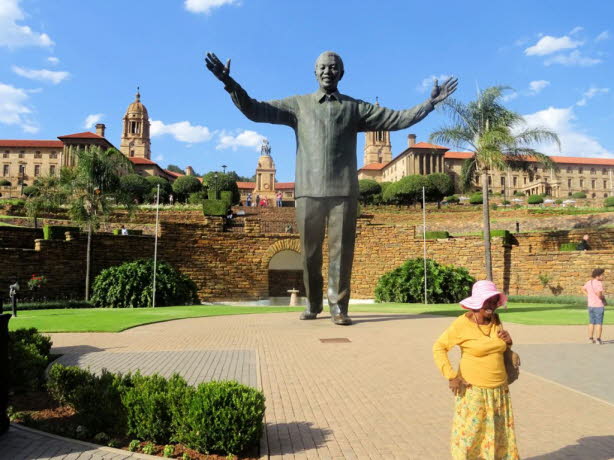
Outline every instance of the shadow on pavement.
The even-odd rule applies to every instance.
[[[541,455],[524,459],[526,460],[545,460],[572,459],[611,460],[614,453],[614,436],[594,436],[590,437],[580,438],[577,442],[577,444],[566,446],[556,451]]]
[[[430,312],[426,312],[423,314],[388,314],[370,315],[352,316],[352,320],[354,324],[364,323],[371,322],[379,322],[400,320],[419,319],[424,319],[425,316],[431,314]],[[433,313],[433,316],[451,316],[437,313]]]
[[[268,424],[266,426],[267,436],[268,440],[269,456],[291,454],[314,449],[326,445],[328,439],[333,433],[331,429],[314,427],[313,423],[303,421],[303,422]]]

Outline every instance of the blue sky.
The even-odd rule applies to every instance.
[[[372,102],[378,96],[381,104],[395,109],[408,108],[427,99],[433,77],[455,75],[461,81],[455,97],[465,102],[475,97],[476,89],[498,84],[509,85],[508,106],[525,116],[529,123],[557,130],[563,143],[561,152],[553,146],[541,146],[547,154],[614,158],[614,76],[612,60],[614,37],[614,3],[607,1],[543,1],[490,2],[477,0],[428,2],[408,0],[351,1],[227,0],[107,0],[103,2],[71,0],[0,0],[0,139],[52,139],[70,133],[94,129],[85,122],[101,121],[107,125],[107,137],[116,147],[120,145],[121,120],[138,84],[152,122],[152,158],[164,166],[170,163],[193,166],[200,173],[221,168],[222,163],[246,177],[254,173],[262,137],[269,138],[279,181],[294,181],[295,136],[289,128],[250,122],[236,109],[218,81],[203,67],[204,52],[212,50],[223,60],[232,58],[231,73],[254,98],[266,100],[313,92],[317,87],[313,72],[313,63],[322,50],[337,51],[344,59],[346,74],[340,84],[340,92]],[[424,140],[446,121],[445,114],[436,112],[417,125],[392,135],[393,154],[402,152],[409,132]],[[360,135],[358,153],[361,165],[364,137]]]

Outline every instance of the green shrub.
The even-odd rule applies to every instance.
[[[172,187],[173,191],[177,197],[177,199],[181,201],[185,201],[190,194],[198,192],[202,190],[202,185],[199,179],[194,176],[180,176],[173,182]]]
[[[469,200],[470,204],[475,205],[484,203],[483,202],[483,196],[481,192],[478,192],[471,195]]]
[[[555,202],[556,205],[561,205],[563,202],[563,200],[561,199],[556,199]]]
[[[501,204],[504,205],[509,205],[511,204],[510,201],[506,200],[503,200]]]
[[[227,201],[221,200],[215,200],[209,199],[204,201],[203,202],[203,212],[205,216],[226,216],[230,207]]]
[[[34,328],[20,329],[9,332],[8,352],[9,366],[8,373],[11,387],[15,392],[30,391],[36,391],[43,387],[44,379],[44,372],[49,362],[49,358],[51,346],[51,341],[48,337],[41,334]]]
[[[382,192],[382,188],[380,184],[376,181],[371,179],[363,179],[359,181],[359,202],[363,204],[372,204],[374,201],[376,196]]]
[[[189,204],[198,205],[202,204],[207,198],[207,193],[203,191],[199,191],[201,192],[195,192],[190,194],[187,201]]]
[[[162,177],[156,176],[148,176],[144,179],[146,179],[149,185],[149,190],[145,196],[145,199],[150,203],[155,203],[157,195],[157,185],[160,185],[160,203],[167,202],[169,197],[172,192],[172,187],[169,181]]]
[[[514,191],[513,195],[515,196],[522,197],[526,195],[522,192],[517,190],[515,191]]]
[[[219,191],[232,191],[232,200],[231,204],[236,205],[240,202],[241,197],[238,189],[237,182],[238,177],[235,172],[221,173],[212,171],[203,175],[202,179],[203,181],[203,186],[210,190],[214,190],[218,192],[215,199],[219,199]],[[210,200],[211,196],[209,196]]]
[[[577,249],[577,243],[562,243],[559,248],[559,251],[576,251]]]
[[[65,239],[65,233],[68,232],[75,233],[79,233],[80,229],[79,227],[64,226],[60,226],[44,225],[43,230],[44,240],[57,239]]]
[[[121,400],[121,394],[131,385],[130,381],[131,377],[113,374],[104,369],[100,375],[95,375],[88,371],[80,372],[76,370],[53,370],[57,366],[66,367],[59,364],[53,364],[49,374],[49,388],[54,388],[54,392],[62,397],[66,404],[74,409],[81,424],[85,426],[90,433],[97,433],[102,432],[121,435],[125,433],[126,419],[125,410]],[[62,383],[61,379],[69,379],[68,384]],[[81,377],[80,381],[76,382],[77,377]]]
[[[132,386],[122,396],[122,403],[126,409],[127,423],[127,434],[143,439],[150,439],[160,444],[168,442],[172,436],[174,427],[177,422],[173,422],[173,416],[181,416],[182,411],[177,406],[185,407],[185,400],[193,389],[189,387],[184,379],[176,374],[168,380],[158,375],[146,376],[136,374],[131,378]]]
[[[450,237],[449,232],[445,231],[427,231],[425,235],[426,240],[427,239],[447,239]]]
[[[419,303],[424,301],[424,261],[420,258],[408,260],[399,267],[383,275],[378,281],[375,291],[375,298],[377,302]],[[475,280],[465,268],[441,265],[433,260],[427,259],[427,295],[429,303],[455,303],[467,297]]]
[[[5,179],[1,179],[3,180],[0,180],[0,186],[11,186],[11,182]]]
[[[153,443],[152,442],[149,442],[145,443],[142,449],[142,452],[145,454],[149,455],[153,455],[155,447]]]
[[[265,399],[262,392],[235,382],[207,382],[199,385],[190,398],[186,398],[182,416],[179,420],[175,437],[177,441],[201,452],[220,452],[226,454],[243,452],[246,448],[258,444],[262,432],[265,407]]]
[[[38,195],[40,191],[38,187],[33,185],[31,186],[27,186],[23,188],[23,195],[27,196],[25,197],[30,197]]]
[[[585,192],[581,192],[575,192],[572,194],[572,198],[580,199],[584,199],[588,197],[587,196]]]
[[[121,308],[137,308],[150,307],[152,303],[153,259],[142,259],[105,269],[94,279],[91,301],[96,307]],[[158,261],[156,279],[156,305],[161,306],[190,304],[197,300],[195,284],[186,276],[182,274],[165,261]]]
[[[225,201],[227,202],[229,207],[232,205],[233,193],[233,192],[225,190],[224,190],[220,192],[220,200]]]
[[[493,210],[497,210],[498,208],[498,207],[497,203],[492,203],[490,206],[491,209]]]
[[[614,207],[614,196],[610,197],[607,197],[604,201],[604,207]]]
[[[453,195],[445,198],[444,199],[446,202],[455,204],[460,202],[460,200],[458,196],[457,195]]]
[[[530,195],[528,198],[527,203],[530,204],[541,204],[545,201],[544,200],[543,196],[539,195]]]
[[[127,229],[127,234],[130,236],[138,235],[142,235],[143,234],[143,230],[131,229]],[[116,235],[121,235],[121,228],[119,229],[113,229],[113,234]]]
[[[132,174],[128,174],[120,177],[120,189],[124,199],[131,202],[136,201],[140,203],[143,202],[146,196],[151,189],[151,183],[146,180],[146,178],[134,173]]]
[[[47,389],[50,396],[56,401],[62,405],[72,405],[77,398],[76,393],[77,389],[91,378],[91,373],[88,371],[75,366],[66,366],[58,364],[54,364],[49,370],[47,380]]]

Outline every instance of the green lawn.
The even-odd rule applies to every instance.
[[[185,318],[230,315],[262,313],[297,312],[301,311],[302,307],[261,307],[215,306],[188,306],[136,309],[70,309],[36,310],[18,312],[18,318],[12,318],[9,324],[11,330],[28,327],[34,327],[43,332],[117,332],[140,325]],[[587,323],[586,309],[576,304],[509,303],[509,308],[500,310],[502,321],[531,325],[582,325]],[[458,305],[442,304],[437,305],[384,303],[379,304],[351,305],[350,312],[390,313],[409,314],[429,314],[454,317],[460,315],[463,311]],[[605,324],[614,324],[614,315],[606,312]]]

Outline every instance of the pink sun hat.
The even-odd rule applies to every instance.
[[[494,283],[488,280],[480,280],[473,284],[471,296],[461,301],[460,303],[462,308],[473,310],[480,310],[483,306],[485,301],[494,296],[498,295],[499,299],[497,307],[507,304],[507,297],[503,292],[499,291]]]

